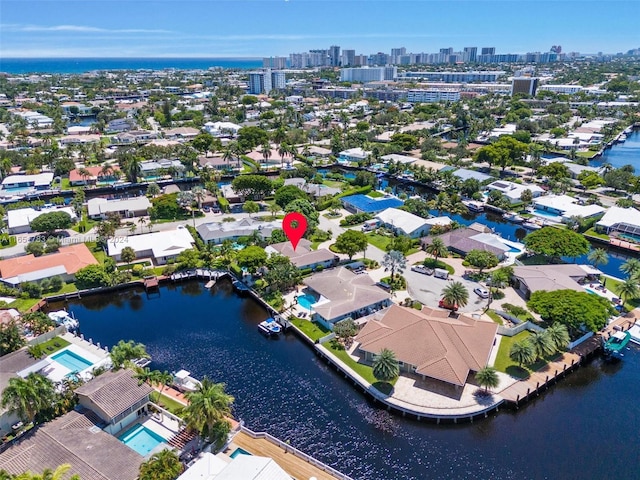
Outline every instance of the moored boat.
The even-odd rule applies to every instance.
[[[603,348],[605,356],[622,356],[621,352],[627,345],[631,339],[631,333],[628,331],[616,331],[610,336],[608,340],[604,343]]]
[[[60,326],[65,326],[68,331],[76,330],[79,326],[78,320],[76,319],[65,310],[60,310],[58,311],[50,312],[48,315],[50,319],[57,323]]]
[[[484,206],[481,202],[469,201],[470,202],[465,202],[466,205],[469,210],[473,212],[480,212],[484,211]]]
[[[504,219],[510,222],[518,224],[522,223],[526,220],[524,218],[514,213],[506,212],[508,213],[503,214],[503,219]]]
[[[541,226],[536,223],[528,221],[526,221],[522,223],[522,227],[528,230],[537,230],[542,228]]]
[[[184,370],[180,370],[173,373],[173,385],[179,390],[183,392],[188,392],[197,390],[201,385],[200,381],[190,376],[190,372]]]
[[[274,318],[270,317],[259,324],[258,327],[261,332],[268,336],[275,335],[279,335],[283,329],[279,324]]]

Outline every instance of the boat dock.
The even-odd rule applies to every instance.
[[[194,269],[192,270],[188,270],[181,272],[177,272],[173,274],[169,277],[174,282],[191,279],[205,279],[210,281],[217,281],[218,279],[229,275],[229,273],[225,271],[218,270],[204,269]]]

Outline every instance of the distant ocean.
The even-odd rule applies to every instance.
[[[97,70],[136,70],[141,69],[160,70],[170,68],[187,70],[192,69],[201,69],[205,70],[211,67],[220,67],[224,69],[253,69],[262,67],[262,60],[255,58],[4,58],[0,58],[0,71],[13,74],[40,73],[58,74],[81,73]]]

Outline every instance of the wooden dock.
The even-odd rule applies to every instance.
[[[507,401],[517,405],[535,395],[539,395],[540,391],[548,388],[550,384],[574,370],[590,356],[601,348],[603,340],[607,340],[614,331],[621,330],[627,330],[632,327],[640,316],[640,309],[636,309],[618,318],[604,329],[578,345],[555,360],[549,363],[526,379],[517,382],[497,393]]]

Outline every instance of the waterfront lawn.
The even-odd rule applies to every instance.
[[[176,416],[180,416],[180,414],[185,407],[183,404],[168,396],[164,394],[160,395],[160,392],[156,391],[152,391],[150,395],[150,399],[155,403],[164,408]]]
[[[526,330],[512,337],[502,336],[499,348],[494,365],[494,366],[498,371],[506,373],[513,377],[521,379],[529,377],[531,371],[525,366],[521,367],[510,359],[509,352],[514,343],[524,340],[529,337],[530,332]]]
[[[385,252],[387,247],[392,240],[393,236],[386,236],[375,233],[366,233],[368,243],[376,247]]]
[[[598,232],[595,228],[593,228],[593,227],[584,232],[584,236],[589,236],[601,239],[607,241],[611,240],[609,236],[603,233]]]
[[[374,376],[372,367],[355,361],[344,349],[335,348],[330,341],[322,344],[333,354],[350,368],[362,377],[366,381],[383,393],[387,395],[391,393],[392,387],[396,382],[396,379],[388,384],[383,382],[379,382]]]
[[[19,298],[8,304],[9,308],[13,308],[17,310],[22,313],[26,312],[40,301],[40,297],[35,299],[31,298],[23,299]]]
[[[63,348],[69,345],[71,343],[66,340],[60,337],[55,337],[40,344],[38,344],[41,348],[45,355],[50,355]]]
[[[384,197],[384,194],[378,191],[374,190],[373,190],[366,195],[372,198],[379,198]]]
[[[323,180],[322,184],[332,188],[342,188],[345,184],[345,182],[334,180],[330,180],[326,179],[324,180]]]
[[[619,293],[620,285],[624,282],[617,280],[613,279],[609,277],[606,277],[606,288],[610,290],[617,296],[621,298]],[[640,299],[628,299],[624,302],[624,306],[626,310],[630,311],[640,306]]]
[[[105,259],[107,256],[105,252],[97,243],[98,242],[85,242],[85,244],[99,263],[103,266]]]
[[[296,317],[291,317],[290,322],[299,329],[308,337],[314,342],[327,335],[330,333],[330,330],[318,323]]]

